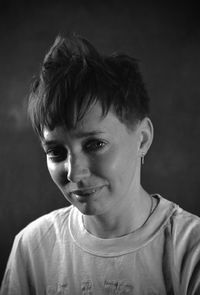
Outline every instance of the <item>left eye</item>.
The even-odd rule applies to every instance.
[[[87,142],[84,147],[85,150],[89,152],[93,152],[98,151],[104,148],[106,144],[104,141],[97,140],[93,140],[88,142]]]

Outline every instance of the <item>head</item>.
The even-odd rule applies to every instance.
[[[111,209],[116,212],[121,210],[125,203],[128,207],[134,191],[136,193],[139,187],[140,161],[141,156],[147,152],[152,140],[152,125],[148,118],[149,110],[149,100],[136,60],[126,55],[115,54],[108,56],[101,55],[86,39],[74,35],[67,38],[58,37],[45,58],[43,64],[40,76],[34,83],[29,102],[29,114],[34,128],[41,140],[44,149],[47,155],[47,163],[50,174],[53,180],[68,200],[84,213],[89,215],[102,214]]]

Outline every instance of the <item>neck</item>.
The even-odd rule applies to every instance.
[[[151,214],[151,212],[153,209],[153,201],[152,197],[148,194],[141,188],[139,192],[138,196],[134,196],[132,199],[132,203],[127,206],[124,206],[124,208],[120,208],[120,212],[117,212],[117,210],[113,210],[115,214],[111,214],[110,212],[100,215],[96,216],[92,216],[84,215],[83,219],[85,227],[87,231],[96,236],[102,238],[113,238],[123,236],[135,231],[143,226],[146,222]]]

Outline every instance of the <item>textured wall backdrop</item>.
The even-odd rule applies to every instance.
[[[200,23],[197,8],[187,4],[173,5],[162,3],[158,5],[148,4],[142,1],[111,1],[107,0],[101,1],[66,1],[8,1],[1,1],[0,8],[0,138],[0,234],[0,276],[2,276],[14,237],[19,230],[32,220],[54,209],[67,205],[64,198],[51,181],[45,166],[45,158],[40,148],[39,143],[26,119],[25,102],[32,77],[37,73],[45,53],[57,34],[74,31],[84,36],[93,42],[97,48],[105,53],[110,53],[116,50],[127,52],[141,60],[141,68],[152,102],[152,118],[155,128],[155,139],[147,157],[143,169],[143,184],[150,193],[157,192],[195,214],[200,215],[200,206],[199,191],[200,187],[199,176],[200,162],[199,157],[200,141]]]

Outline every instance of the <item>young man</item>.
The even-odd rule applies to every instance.
[[[188,294],[195,295],[200,294],[200,219],[186,212],[173,203],[158,195],[150,195],[142,187],[140,181],[141,164],[153,140],[153,128],[149,116],[149,100],[136,61],[127,55],[101,56],[88,41],[78,36],[72,36],[67,38],[58,37],[45,58],[40,76],[34,85],[29,102],[29,114],[35,130],[39,136],[47,158],[47,166],[53,180],[66,198],[73,205],[52,212],[31,223],[16,236],[2,285],[2,294],[18,294],[22,295],[37,294],[68,294],[73,295],[88,294]]]

